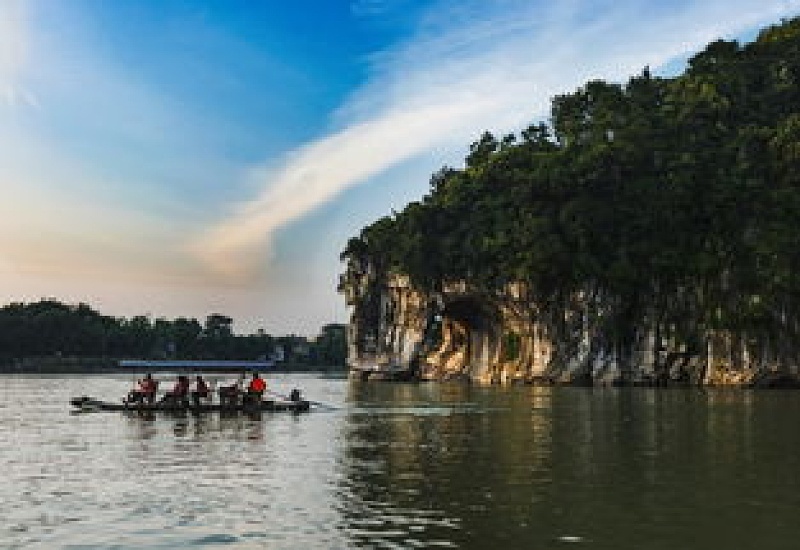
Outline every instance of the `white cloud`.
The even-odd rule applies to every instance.
[[[28,31],[28,17],[24,0],[4,0],[0,5],[0,102],[4,103],[9,106],[23,105],[38,108],[38,101],[30,92],[23,88],[22,81],[22,74],[26,65],[29,42]]]
[[[587,2],[570,1],[533,3],[527,0],[509,0],[498,2],[443,2],[425,16],[417,35],[407,42],[373,56],[373,77],[336,115],[343,128],[297,149],[277,170],[254,170],[261,190],[253,199],[236,207],[229,217],[208,231],[192,248],[213,270],[226,277],[250,277],[269,257],[270,244],[275,232],[336,197],[339,193],[435,146],[460,146],[483,130],[510,131],[546,115],[551,97],[571,90],[592,78],[622,80],[648,66],[656,67],[711,40],[773,21],[800,8],[800,0],[709,0],[688,2],[672,12],[660,4],[661,13],[653,14],[651,1],[631,0],[587,6]],[[375,2],[360,2],[362,8]]]

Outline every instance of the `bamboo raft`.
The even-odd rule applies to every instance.
[[[226,413],[238,413],[285,412],[298,413],[310,411],[310,402],[306,400],[263,400],[259,402],[215,403],[202,402],[198,404],[190,402],[172,402],[168,403],[160,402],[151,403],[133,402],[126,402],[118,403],[105,401],[86,396],[82,396],[70,399],[71,405],[77,410],[82,412],[97,411],[167,412],[176,413],[180,412],[203,413],[221,412]]]

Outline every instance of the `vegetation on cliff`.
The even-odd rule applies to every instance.
[[[375,222],[349,241],[342,255],[352,273],[368,265],[379,274],[398,272],[408,275],[417,288],[433,292],[452,281],[465,281],[487,295],[503,291],[510,282],[524,283],[540,321],[550,319],[554,334],[569,302],[577,295],[592,303],[597,326],[607,341],[623,347],[642,326],[662,327],[691,348],[703,345],[692,338],[709,330],[722,329],[746,335],[786,354],[800,333],[800,17],[763,30],[752,44],[718,40],[690,59],[685,74],[672,78],[657,78],[646,69],[623,85],[593,80],[574,92],[553,98],[550,124],[535,124],[515,135],[497,137],[485,132],[471,147],[463,168],[443,168],[431,178],[429,194],[398,213]]]

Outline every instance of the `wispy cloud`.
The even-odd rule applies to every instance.
[[[721,36],[727,36],[775,20],[800,9],[800,0],[702,0],[676,3],[672,10],[661,4],[656,14],[650,1],[636,0],[609,2],[507,0],[496,2],[442,1],[420,20],[418,33],[405,42],[372,57],[372,78],[337,113],[340,129],[298,148],[276,169],[254,169],[254,177],[260,189],[254,198],[235,207],[228,217],[210,229],[191,247],[208,266],[223,277],[244,278],[254,274],[270,257],[270,244],[276,232],[348,189],[435,146],[457,148],[484,129],[507,132],[547,115],[550,98],[595,77],[619,81],[649,65],[654,68]],[[378,3],[363,0],[353,6],[373,9]]]
[[[28,37],[27,11],[24,0],[6,0],[0,4],[0,101],[7,106],[27,105],[38,109],[39,105],[37,100],[32,93],[24,88],[21,77],[27,61]]]

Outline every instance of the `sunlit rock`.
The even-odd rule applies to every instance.
[[[670,325],[652,320],[614,342],[606,327],[603,297],[588,291],[566,297],[558,310],[536,303],[523,284],[511,284],[501,292],[488,294],[471,287],[466,281],[442,285],[438,292],[419,291],[404,275],[379,273],[368,265],[351,265],[339,286],[352,310],[349,328],[349,365],[354,376],[365,378],[436,380],[463,380],[491,384],[524,383],[590,385],[661,385],[684,384],[731,386],[794,386],[799,378],[796,364],[777,347],[729,330],[697,328],[692,334],[680,334]]]

